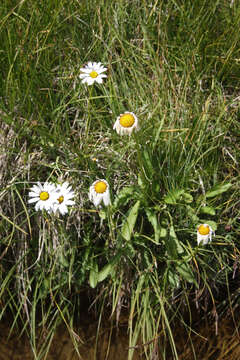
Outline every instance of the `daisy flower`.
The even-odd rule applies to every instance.
[[[98,180],[97,180],[90,186],[89,195],[89,200],[93,202],[96,207],[102,202],[103,202],[105,206],[109,205],[110,203],[110,198],[109,185],[106,180],[102,179]]]
[[[55,185],[50,183],[46,182],[42,185],[39,181],[36,186],[35,184],[30,190],[28,203],[36,203],[35,205],[35,209],[36,211],[41,210],[51,211],[51,210],[53,206],[54,202],[56,202],[56,189]]]
[[[99,83],[100,85],[103,81],[103,78],[105,78],[108,76],[107,75],[102,73],[108,70],[100,63],[102,62],[95,63],[97,62],[88,62],[86,66],[85,67],[80,69],[80,72],[81,70],[82,74],[80,74],[80,79],[82,79],[82,83],[87,83],[87,85],[91,85],[95,82]]]
[[[198,226],[197,231],[197,242],[199,246],[202,241],[202,244],[205,245],[212,241],[212,237],[213,231],[211,227],[207,224],[202,224]]]
[[[75,201],[71,200],[75,195],[74,192],[68,182],[65,182],[61,185],[57,185],[56,190],[57,198],[56,196],[56,201],[54,204],[53,203],[52,210],[54,213],[58,211],[63,215],[67,213],[69,211],[68,210],[67,206],[71,205],[70,206],[75,204]]]
[[[125,112],[124,114],[120,114],[114,124],[113,128],[118,134],[122,135],[126,134],[130,136],[134,129],[136,132],[139,128],[138,123],[138,119],[136,115],[132,112]]]

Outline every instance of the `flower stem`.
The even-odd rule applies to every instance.
[[[90,125],[91,119],[91,102],[93,87],[91,86],[89,90],[89,94],[87,102],[87,120],[86,124],[85,133],[86,141],[88,138]]]
[[[147,181],[148,183],[148,181],[147,177],[145,173],[144,166],[142,159],[141,152],[141,148],[139,143],[137,134],[134,131],[134,138],[136,143],[137,155],[138,163],[140,168],[141,178],[143,182]]]

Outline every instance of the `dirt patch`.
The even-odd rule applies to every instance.
[[[64,326],[60,326],[53,339],[47,356],[42,358],[48,360],[77,360],[81,359],[86,360],[113,360],[126,360],[128,352],[128,338],[127,329],[125,326],[116,331],[116,328],[107,327],[100,332],[98,339],[96,339],[97,328],[97,324],[92,324],[83,329],[79,329],[74,332],[69,332]],[[0,324],[0,360],[33,360],[34,357],[29,340],[26,335],[20,337],[15,330],[9,335],[10,327],[5,324]],[[137,350],[134,355],[133,360],[139,360],[144,359]],[[41,347],[42,339],[38,339],[39,343],[39,351],[41,351]],[[78,352],[74,349],[73,341],[77,344]]]
[[[96,338],[97,322],[78,329],[73,333],[69,333],[65,326],[60,326],[53,339],[47,356],[43,356],[42,359],[47,360],[77,360],[81,359],[86,360],[126,360],[128,352],[128,342],[127,325],[120,326],[118,331],[110,326],[101,331],[97,342]],[[196,327],[193,332],[189,333],[183,328],[174,329],[174,336],[179,356],[179,360],[240,360],[240,337],[237,330],[239,323],[237,324],[230,317],[219,322],[218,333],[216,336],[216,330],[215,323],[203,322]],[[5,324],[0,324],[0,360],[33,360],[34,356],[28,339],[26,335],[19,337],[15,331],[9,336],[10,327]],[[143,347],[140,343],[135,351],[133,360],[144,360]],[[154,360],[163,360],[159,348],[155,355]],[[73,339],[76,341],[79,354],[73,345]],[[175,360],[169,353],[168,360]]]
[[[195,333],[191,332],[191,336],[185,332],[185,336],[181,335],[177,341],[177,346],[180,355],[178,360],[191,360],[195,359],[204,360],[240,360],[240,329],[239,320],[234,320],[230,317],[219,321],[216,327],[215,321],[202,321],[195,329]]]

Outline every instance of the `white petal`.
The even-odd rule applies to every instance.
[[[207,244],[208,240],[208,235],[202,235],[198,233],[197,234],[197,240],[198,246],[201,242],[203,245]]]
[[[126,129],[120,125],[119,128],[119,134],[122,135],[126,134]]]
[[[103,75],[105,76],[103,77],[107,77],[107,75],[106,74],[102,74],[103,72],[107,71],[107,68],[105,68],[101,67],[100,69],[99,67],[98,73]]]
[[[71,187],[70,187],[66,189],[65,192],[66,193],[68,197],[74,197],[75,195],[75,193],[72,189],[71,191]]]
[[[88,80],[88,85],[92,85],[95,81],[96,79],[90,77]]]
[[[89,77],[89,74],[81,74],[79,75],[80,79],[85,79],[83,78]]]
[[[40,202],[39,204],[39,208],[41,211],[46,210],[46,208],[44,202]]]
[[[30,191],[36,192],[40,191],[40,187],[36,185],[34,185],[34,186],[30,188]]]
[[[68,201],[69,200],[73,198],[74,198],[75,194],[73,193],[67,193],[66,197]]]
[[[109,191],[106,191],[103,196],[103,201],[105,206],[108,206],[110,203],[110,196]]]
[[[88,82],[89,77],[85,77],[82,81],[83,85],[85,83],[89,83]]]
[[[32,198],[28,200],[28,203],[31,203],[39,201],[39,197],[34,197],[36,198]]]
[[[91,68],[88,68],[84,69],[79,69],[84,72],[85,75],[89,75],[92,71],[92,69]]]
[[[107,69],[106,70],[100,69],[98,71],[99,76],[105,77],[106,79],[107,75],[105,74],[102,73],[105,72]]]
[[[39,191],[37,192],[30,191],[28,195],[30,197],[39,197],[39,193],[41,193]]]
[[[114,123],[113,127],[114,131],[116,129],[117,131],[118,124],[118,120]]]
[[[96,194],[93,199],[93,204],[94,202],[95,207],[98,207],[102,200],[102,195],[100,194]]]
[[[88,67],[92,68],[93,67],[93,63],[89,61],[87,64]]]
[[[68,209],[66,205],[62,204],[58,207],[59,212],[63,215],[67,213],[68,211]]]
[[[66,189],[68,188],[71,189],[71,187],[68,182],[64,182],[61,186],[61,188]]]
[[[68,199],[65,203],[65,204],[70,206],[75,204],[75,201],[69,200]]]
[[[104,83],[103,82],[102,78],[101,77],[97,77],[96,79],[95,77],[95,81],[100,84]]]
[[[42,202],[38,201],[35,206],[35,209],[37,212],[40,208],[41,211],[40,206],[41,203]]]

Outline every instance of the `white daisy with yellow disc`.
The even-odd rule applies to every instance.
[[[119,115],[113,127],[113,129],[120,135],[132,135],[130,134],[134,131],[137,131],[139,128],[138,123],[138,119],[136,115],[132,112],[125,112],[125,113]]]
[[[80,70],[82,73],[81,75],[80,73],[80,78],[82,81],[82,83],[87,83],[87,85],[93,85],[94,82],[96,82],[102,85],[103,79],[107,77],[107,75],[102,73],[104,73],[108,69],[104,67],[101,62],[88,62],[86,66],[80,69]]]
[[[62,185],[57,185],[56,190],[57,198],[56,196],[56,201],[53,205],[52,210],[54,213],[58,211],[63,215],[67,213],[68,213],[68,206],[71,206],[75,204],[75,203],[76,202],[71,199],[75,196],[74,192],[68,182],[64,182]]]
[[[55,185],[48,182],[45,182],[43,185],[39,182],[38,181],[36,186],[35,184],[31,189],[30,187],[29,198],[28,203],[36,203],[35,205],[35,209],[36,211],[41,210],[51,211],[53,205],[56,201],[57,194],[56,193],[56,189]]]
[[[93,203],[96,207],[100,205],[100,204],[102,201],[104,205],[107,206],[110,204],[110,198],[109,185],[107,181],[103,179],[99,179],[101,180],[97,180],[90,186],[89,195],[89,200],[93,202]]]
[[[213,231],[209,224],[202,224],[198,226],[197,231],[197,242],[199,246],[201,242],[204,246],[205,245],[212,241],[212,237]]]

